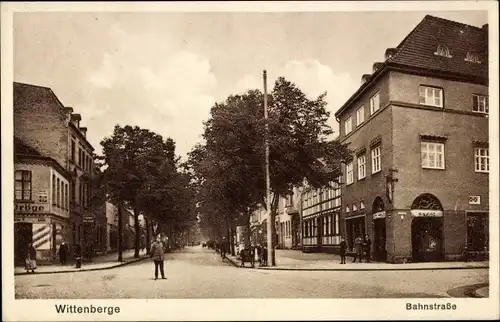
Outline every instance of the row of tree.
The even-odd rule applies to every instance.
[[[268,119],[264,118],[263,93],[258,90],[252,90],[240,95],[231,95],[223,102],[215,104],[211,109],[210,118],[204,124],[204,142],[196,145],[189,154],[188,167],[193,177],[196,190],[196,198],[201,215],[201,225],[210,232],[213,238],[228,236],[232,245],[235,226],[245,222],[248,228],[251,213],[259,207],[266,207],[265,146],[265,138],[267,134],[270,150],[269,161],[272,198],[270,204],[272,209],[266,209],[272,224],[272,234],[275,234],[274,222],[278,211],[279,199],[291,194],[293,188],[305,184],[315,188],[326,187],[337,181],[341,172],[340,164],[349,156],[350,151],[337,140],[331,139],[333,132],[328,122],[330,114],[326,109],[326,92],[315,99],[310,99],[294,83],[278,77],[268,98]],[[276,265],[273,250],[271,264]],[[246,244],[248,245],[250,237],[247,233]],[[268,131],[264,130],[267,121]],[[274,245],[270,245],[270,249],[274,250]]]
[[[139,253],[142,235],[139,220],[140,213],[144,216],[146,232],[146,246],[150,246],[151,238],[150,234],[156,235],[161,233],[167,235],[171,244],[181,234],[189,229],[196,221],[195,190],[191,183],[191,176],[184,168],[175,153],[175,142],[169,138],[165,139],[160,135],[148,130],[137,127],[116,125],[112,136],[104,138],[101,142],[104,154],[95,158],[99,169],[94,181],[95,200],[102,203],[103,199],[112,203],[118,208],[118,259],[122,261],[123,209],[130,209],[134,213],[135,247],[134,257],[139,257]]]

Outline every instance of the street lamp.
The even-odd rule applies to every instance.
[[[273,250],[272,243],[272,232],[271,211],[271,203],[270,180],[269,157],[269,135],[268,116],[267,83],[267,73],[265,69],[263,72],[264,98],[264,108],[265,130],[265,158],[266,180],[266,209],[268,213],[267,224],[267,243],[268,261],[272,261],[272,254]]]

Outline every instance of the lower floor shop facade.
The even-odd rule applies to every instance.
[[[416,197],[409,209],[385,209],[381,198],[375,198],[371,213],[346,214],[344,218],[345,235],[349,251],[353,251],[355,238],[359,236],[365,241],[367,235],[371,242],[370,252],[374,260],[396,263],[413,262],[425,262],[451,260],[461,260],[468,251],[486,255],[488,251],[489,229],[488,221],[490,216],[487,208],[482,209],[478,206],[470,205],[465,209],[458,208],[446,209],[437,197],[428,193],[424,193]]]

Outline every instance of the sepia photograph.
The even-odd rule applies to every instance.
[[[350,2],[338,3],[262,3],[263,7],[247,2],[160,3],[98,4],[2,3],[2,250],[3,292],[12,308],[2,313],[5,321],[33,320],[242,319],[394,319],[401,319],[498,318],[498,4],[488,1],[419,3]],[[168,306],[169,313],[154,312]]]

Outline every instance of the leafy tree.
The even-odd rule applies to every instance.
[[[278,78],[268,99],[269,104],[268,133],[270,148],[271,209],[267,209],[272,223],[272,234],[275,234],[274,219],[277,213],[279,198],[292,193],[292,188],[306,183],[315,188],[325,187],[338,180],[340,173],[340,164],[349,154],[347,147],[336,140],[331,140],[332,130],[328,123],[329,113],[326,109],[326,92],[315,99],[311,100],[294,84],[283,78]],[[194,149],[190,155],[192,166],[202,186],[209,184],[222,190],[222,200],[211,201],[232,208],[233,217],[243,214],[249,216],[249,210],[259,205],[265,205],[265,163],[264,152],[265,122],[263,112],[263,94],[257,89],[242,95],[229,96],[224,103],[216,104],[211,111],[211,117],[205,124],[204,140],[205,144]],[[201,193],[202,198],[213,198],[210,193]],[[274,250],[271,260],[275,266]],[[273,250],[273,245],[269,245],[269,249]]]
[[[110,138],[104,138],[101,142],[103,149],[104,173],[104,180],[106,184],[108,198],[121,209],[121,205],[129,207],[133,210],[135,226],[135,252],[134,257],[139,257],[140,241],[140,237],[139,216],[141,209],[145,204],[140,202],[139,196],[144,186],[151,177],[149,173],[154,160],[169,160],[169,163],[175,163],[175,145],[172,139],[163,140],[162,136],[148,130],[137,127],[127,126],[123,127],[116,125],[113,134]]]

